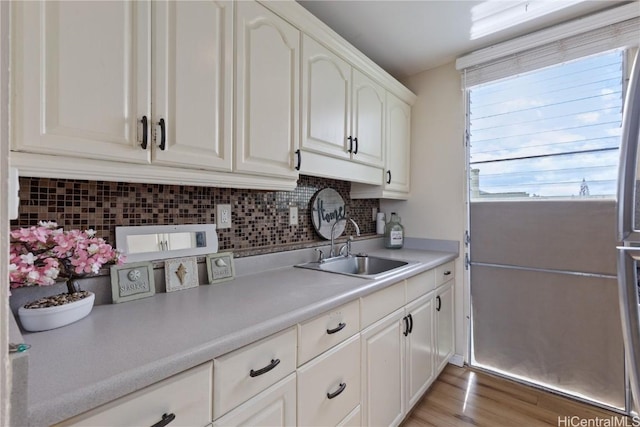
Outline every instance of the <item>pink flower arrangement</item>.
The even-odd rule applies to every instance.
[[[100,268],[106,264],[120,264],[124,262],[123,255],[102,239],[95,236],[95,230],[75,230],[65,231],[54,222],[48,222],[40,221],[38,225],[27,228],[22,228],[11,231],[9,275],[11,288],[36,285],[43,286],[53,285],[58,278],[67,280],[69,293],[76,292],[72,280],[90,274],[97,274]]]

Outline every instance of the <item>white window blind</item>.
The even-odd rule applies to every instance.
[[[459,59],[456,64],[462,69],[467,101],[471,200],[511,198],[560,197],[614,197],[626,72],[625,65],[626,48],[639,46],[640,38],[640,19],[637,8],[628,6],[587,18],[585,22],[564,24],[476,52]],[[598,28],[599,17],[606,21],[606,25]],[[571,35],[565,37],[565,28]]]
[[[465,86],[469,87],[542,68],[609,50],[625,47],[636,47],[640,42],[640,18],[636,17],[630,19],[553,42],[483,63],[463,68]]]

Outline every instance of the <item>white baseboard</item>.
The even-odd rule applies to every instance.
[[[455,354],[450,358],[449,363],[450,363],[459,367],[463,367],[464,363],[464,359],[462,355],[456,354]]]

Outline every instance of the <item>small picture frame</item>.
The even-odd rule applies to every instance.
[[[120,265],[113,265],[110,269],[111,278],[112,296],[113,303],[119,303],[149,297],[155,295],[155,284],[153,270],[153,266],[151,262],[139,262]]]
[[[212,284],[232,280],[235,275],[234,261],[232,252],[223,252],[221,253],[208,254],[206,257],[206,261],[208,277],[208,283]]]
[[[166,292],[170,292],[192,288],[199,286],[198,276],[197,261],[197,257],[187,257],[181,258],[170,259],[165,261],[165,276]]]

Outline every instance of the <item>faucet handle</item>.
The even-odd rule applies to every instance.
[[[323,263],[324,261],[324,252],[320,249],[319,248],[315,248],[314,251],[318,252],[318,261],[316,262]]]

